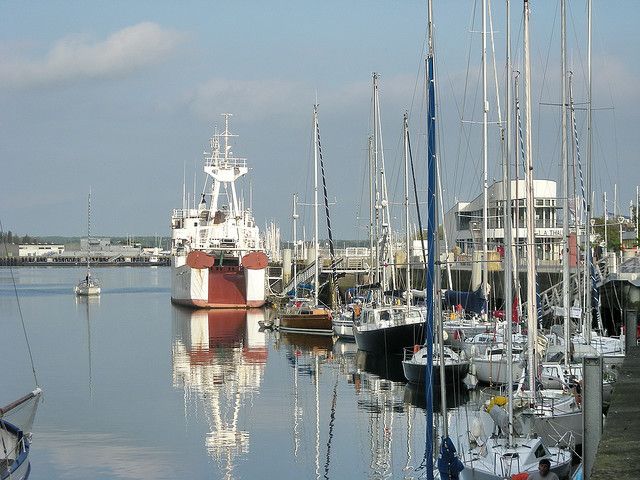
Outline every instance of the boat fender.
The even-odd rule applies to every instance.
[[[482,446],[485,443],[482,438],[486,438],[486,434],[482,423],[480,419],[475,416],[472,420],[469,433],[471,437],[471,440],[475,441],[478,446]]]
[[[506,397],[502,396],[495,396],[490,399],[490,400],[487,406],[486,410],[489,414],[494,405],[496,405],[502,407],[506,405],[508,401]]]

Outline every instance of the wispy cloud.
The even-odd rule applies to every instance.
[[[241,114],[247,119],[257,120],[267,116],[286,112],[295,109],[295,105],[308,95],[308,88],[304,84],[283,80],[244,80],[217,78],[212,78],[196,87],[192,92],[188,94],[186,100],[193,113],[206,119],[217,118],[220,112],[233,112]]]
[[[212,78],[194,88],[187,96],[186,102],[193,113],[205,119],[217,118],[220,112],[228,111],[240,114],[246,119],[259,120],[281,114],[291,115],[301,111],[307,112],[315,100],[316,91],[323,111],[341,115],[356,107],[365,107],[370,103],[371,87],[370,79],[348,82],[336,87],[318,86],[303,82],[273,79],[261,80],[247,80],[220,78]],[[401,100],[406,102],[413,87],[413,79],[405,76],[396,76],[387,80],[385,88],[386,99],[391,102]]]
[[[125,28],[114,33],[101,42],[84,37],[72,36],[64,38],[56,42],[44,58],[37,59],[15,58],[11,59],[6,57],[0,61],[0,88],[29,88],[65,84],[87,79],[113,78],[125,75],[145,67],[159,63],[172,54],[178,45],[184,38],[183,34],[174,30],[164,28],[153,22],[143,22]]]

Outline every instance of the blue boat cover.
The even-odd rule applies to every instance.
[[[442,442],[440,449],[440,454],[437,461],[437,467],[440,474],[440,480],[459,480],[459,473],[464,470],[464,465],[456,454],[456,449],[453,443],[449,437],[445,437]]]
[[[444,290],[444,300],[446,305],[449,306],[454,307],[461,304],[465,311],[472,313],[480,314],[484,312],[486,307],[486,300],[482,294],[479,288],[476,292],[467,292],[451,290]]]

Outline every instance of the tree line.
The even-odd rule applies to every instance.
[[[6,232],[0,232],[0,243],[15,244],[24,244],[39,243],[39,239],[37,237],[33,237],[27,234],[22,236],[15,234],[10,230]]]

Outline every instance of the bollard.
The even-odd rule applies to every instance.
[[[602,400],[603,401],[602,389],[603,385],[603,361],[601,356],[584,356],[583,361],[582,406],[583,417],[582,421],[583,431],[583,441],[582,445],[583,453],[583,479],[589,480],[590,478],[600,439],[602,435],[603,427]]]
[[[282,252],[283,277],[283,283],[286,285],[290,280],[292,276],[292,249],[284,249]]]
[[[625,352],[628,352],[631,347],[635,347],[637,344],[637,316],[636,311],[632,310],[627,310],[625,313]]]

